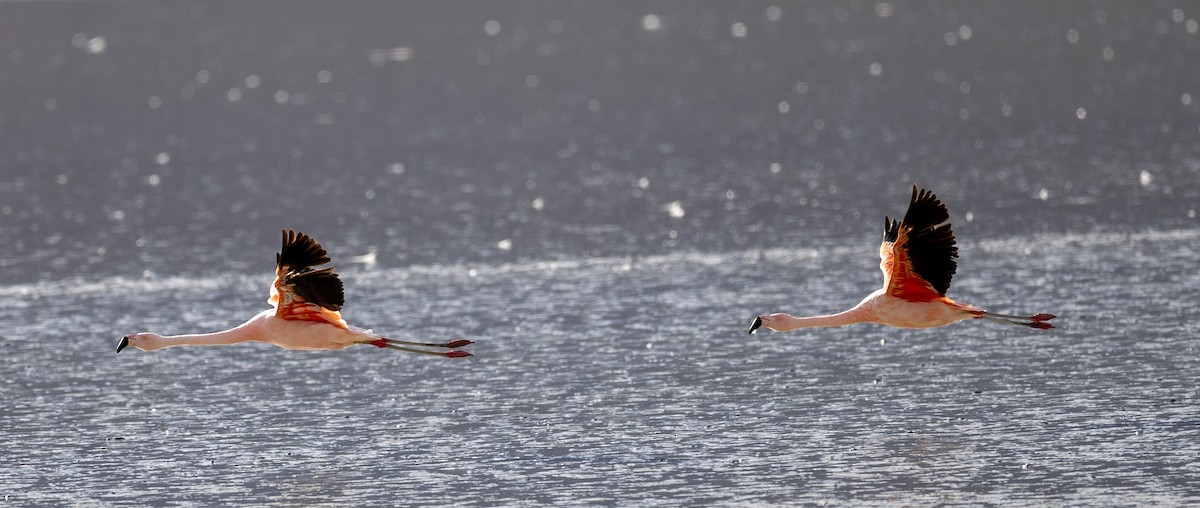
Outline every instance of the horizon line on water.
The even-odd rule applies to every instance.
[[[472,278],[483,275],[606,267],[616,271],[627,271],[683,262],[704,266],[712,266],[739,261],[752,264],[759,262],[785,263],[828,256],[855,256],[874,251],[874,243],[858,245],[843,245],[822,249],[807,247],[779,247],[743,249],[730,251],[708,252],[690,250],[659,254],[586,257],[570,259],[491,262],[459,262],[444,264],[420,264],[397,267],[362,269],[340,273],[343,279],[354,282],[369,277],[392,276],[403,278],[412,275],[458,276]],[[122,275],[95,277],[77,275],[59,279],[7,285],[0,284],[7,294],[20,298],[54,296],[66,293],[81,294],[127,289],[131,290],[212,289],[247,283],[248,273],[229,273],[209,275],[177,275],[141,277]],[[978,250],[989,253],[1021,252],[1053,248],[1117,245],[1135,242],[1190,241],[1200,240],[1200,229],[1152,229],[1138,232],[1045,233],[968,241],[959,245],[960,251]],[[262,286],[268,285],[273,274],[264,272]]]

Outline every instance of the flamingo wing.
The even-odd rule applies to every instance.
[[[918,188],[914,185],[909,207],[903,219],[899,221],[886,217],[884,239],[880,249],[881,262],[880,267],[884,274],[884,286],[888,294],[910,301],[931,301],[945,296],[957,267],[955,259],[958,255],[947,207],[930,191]]]
[[[317,269],[313,267],[331,262],[326,250],[307,234],[288,229],[284,230],[281,250],[276,256],[276,278],[272,286],[269,301],[276,309],[276,316],[282,319],[320,321],[344,328],[348,328],[339,311],[344,303],[343,285],[333,267]]]

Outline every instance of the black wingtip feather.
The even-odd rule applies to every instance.
[[[902,223],[909,230],[907,245],[914,271],[929,283],[939,294],[944,295],[948,289],[957,267],[956,258],[958,253],[951,225],[947,222],[950,218],[947,207],[930,190],[920,189],[914,184],[912,198]]]
[[[304,233],[289,229],[282,231],[283,238],[281,250],[277,255],[277,267],[286,267],[291,271],[298,270],[327,263],[331,261],[325,250],[312,238]]]
[[[301,232],[285,228],[280,252],[276,254],[277,270],[281,271],[280,275],[286,283],[292,285],[294,293],[306,301],[314,303],[328,309],[338,311],[344,304],[344,286],[332,267],[314,270],[313,267],[332,262],[326,251],[311,237]]]
[[[930,191],[925,189],[919,189],[914,185],[912,198],[902,222],[909,227],[918,230],[937,225],[948,221],[950,217],[947,207]]]
[[[323,269],[306,271],[292,276],[287,280],[293,285],[295,293],[305,300],[337,312],[344,304],[344,290],[342,282],[334,271],[333,267]]]
[[[894,242],[898,239],[899,223],[887,216],[885,216],[884,242]]]

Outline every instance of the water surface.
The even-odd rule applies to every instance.
[[[894,3],[661,2],[635,7],[582,2],[247,3],[26,2],[0,5],[0,343],[0,497],[12,505],[442,505],[594,504],[847,505],[1193,505],[1200,502],[1200,413],[1197,409],[1197,222],[1200,192],[1200,36],[1190,4],[1048,2],[1034,8]],[[871,325],[746,336],[749,319],[761,312],[828,313],[852,305],[880,284],[877,253],[883,215],[901,215],[914,182],[932,188],[950,205],[962,256],[951,296],[998,312],[1056,312],[1058,328],[1044,332],[973,321],[935,330],[897,330]],[[452,361],[363,347],[339,352],[290,352],[262,344],[113,354],[119,336],[141,330],[178,333],[226,329],[263,310],[280,227],[302,228],[328,246],[347,285],[347,321],[402,339],[471,338],[474,358]]]

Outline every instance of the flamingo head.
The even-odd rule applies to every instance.
[[[766,327],[767,329],[779,331],[783,329],[781,323],[787,315],[782,313],[777,313],[773,314],[766,314],[758,316],[753,321],[748,333],[753,334],[761,327]]]
[[[131,346],[144,351],[151,351],[162,347],[159,341],[162,337],[157,334],[149,332],[144,332],[124,336],[121,338],[115,352],[120,352],[126,347]]]

